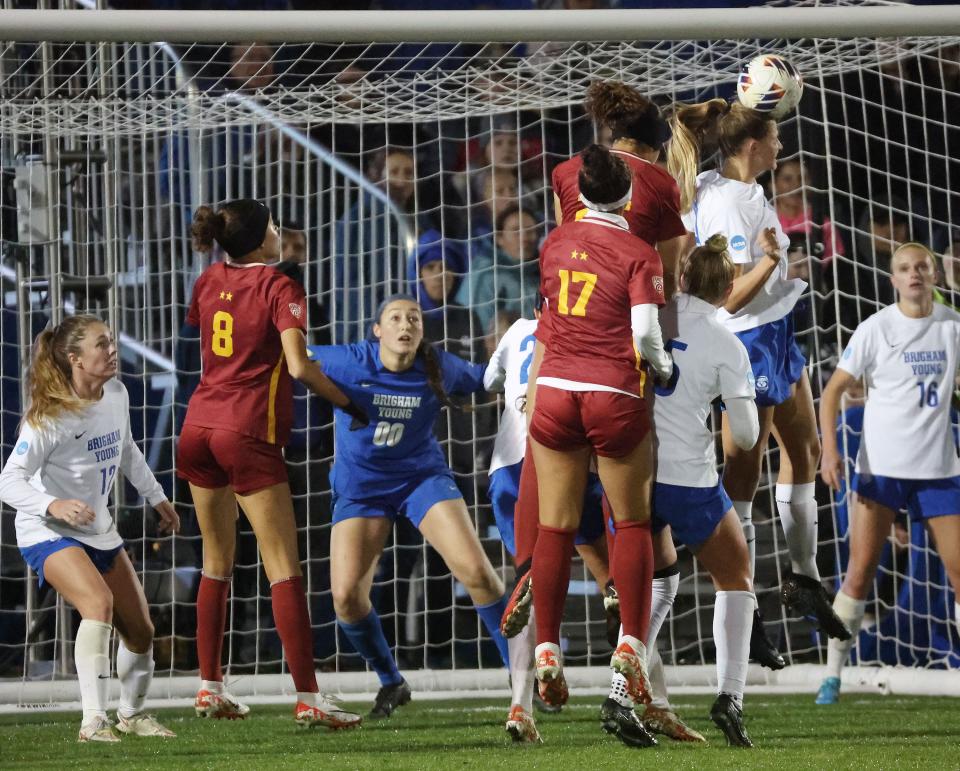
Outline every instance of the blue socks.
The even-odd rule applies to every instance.
[[[402,678],[384,634],[380,620],[374,608],[364,619],[354,623],[348,623],[338,618],[337,622],[354,648],[375,671],[379,678],[382,686],[394,685],[401,682]]]
[[[498,601],[485,605],[474,605],[475,609],[497,647],[505,667],[509,668],[509,658],[507,641],[501,634],[499,629],[502,616],[506,608],[509,596],[505,593]]]

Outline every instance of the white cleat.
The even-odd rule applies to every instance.
[[[341,707],[335,697],[318,692],[316,706],[311,706],[299,701],[295,707],[295,722],[299,727],[310,728],[317,726],[327,727],[331,730],[336,730],[353,728],[361,725],[362,719],[360,715],[347,711]]]
[[[505,727],[516,745],[536,745],[544,743],[537,729],[534,718],[519,705],[512,705]]]
[[[84,743],[86,742],[119,743],[120,739],[113,730],[113,724],[105,716],[95,716],[81,726],[78,736],[78,742]]]
[[[233,696],[225,691],[217,694],[207,690],[200,690],[197,694],[194,705],[197,716],[215,719],[243,719],[249,714],[250,710],[248,706],[240,702]]]
[[[142,712],[126,718],[117,713],[116,730],[122,734],[146,737],[155,737],[172,738],[176,736],[174,732],[164,726],[152,715]]]
[[[624,635],[611,658],[611,668],[622,675],[626,680],[626,691],[635,704],[649,704],[651,700],[651,688],[646,671],[646,646],[638,639],[628,635]]]

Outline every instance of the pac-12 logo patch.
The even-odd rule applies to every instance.
[[[757,391],[766,392],[768,389],[768,379],[766,375],[762,375],[756,378],[755,385]]]
[[[16,452],[18,455],[22,455],[26,453],[29,448],[29,443],[25,440],[19,443],[16,448]]]
[[[730,247],[737,251],[743,251],[747,245],[747,241],[743,235],[734,235],[730,240]]]
[[[654,275],[652,279],[654,291],[658,294],[663,294],[664,290],[664,284],[663,277]]]
[[[291,313],[294,317],[299,319],[302,314],[302,308],[299,304],[293,303],[289,303],[289,309]]]

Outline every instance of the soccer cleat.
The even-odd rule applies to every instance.
[[[834,677],[827,677],[822,681],[815,700],[815,704],[820,705],[830,705],[839,703],[841,682],[840,678]]]
[[[248,706],[240,702],[233,696],[225,691],[217,694],[207,690],[200,690],[196,695],[194,708],[197,716],[215,719],[225,719],[230,720],[243,719],[249,714],[250,710]]]
[[[116,730],[122,734],[146,737],[153,737],[172,738],[177,737],[175,733],[161,724],[153,715],[141,712],[127,718],[117,713]]]
[[[795,614],[809,619],[822,631],[830,637],[845,641],[851,638],[851,632],[835,612],[825,589],[820,581],[801,574],[790,572],[781,585],[781,601],[786,608]]]
[[[732,696],[722,692],[717,698],[711,708],[710,716],[715,725],[723,732],[727,740],[728,746],[751,748],[754,746],[747,733],[743,721],[742,709],[736,702]]]
[[[374,705],[370,712],[369,717],[378,719],[389,718],[397,708],[410,702],[412,697],[411,689],[405,679],[401,679],[399,683],[383,686],[379,690],[376,696]]]
[[[534,745],[544,743],[537,729],[533,716],[525,711],[520,705],[512,705],[505,727],[515,744],[522,745]]]
[[[316,706],[311,706],[299,701],[295,706],[294,715],[295,723],[301,728],[310,728],[321,726],[334,730],[353,728],[359,726],[362,721],[361,716],[342,709],[335,697],[318,692]]]
[[[539,693],[539,688],[533,692],[533,705],[536,711],[546,714],[559,714],[562,710],[562,705],[555,705],[549,704],[543,700]]]
[[[781,654],[767,636],[764,627],[763,621],[757,608],[754,613],[749,652],[750,658],[763,666],[775,671],[785,667],[786,663]]]
[[[605,614],[607,639],[612,648],[616,648],[618,642],[621,623],[619,597],[612,578],[610,579],[605,588],[603,599]]]
[[[640,720],[633,709],[622,705],[608,696],[602,704],[600,712],[601,725],[604,731],[617,736],[628,747],[648,747],[657,746],[658,742],[649,730]]]
[[[78,742],[83,743],[87,742],[118,743],[120,739],[113,730],[113,724],[106,717],[97,715],[81,725],[78,736]]]
[[[627,693],[635,704],[648,704],[651,700],[651,688],[646,671],[646,647],[642,642],[632,636],[624,635],[619,645],[614,652],[611,658],[611,668],[623,676],[626,680],[626,687]]]
[[[682,719],[673,710],[657,707],[651,704],[646,706],[641,720],[646,729],[653,733],[659,733],[675,741],[686,742],[707,742],[704,736],[684,723]]]
[[[532,605],[532,573],[528,571],[519,578],[511,594],[501,619],[500,631],[504,638],[508,639],[514,637],[525,628],[529,622]]]
[[[559,646],[553,643],[543,643],[536,646],[535,655],[536,675],[538,682],[538,689],[541,697],[546,704],[555,707],[561,707],[567,702],[569,695],[568,688],[562,670],[562,657]]]

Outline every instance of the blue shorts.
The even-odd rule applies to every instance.
[[[78,547],[83,549],[101,574],[108,572],[112,567],[117,556],[123,549],[122,545],[111,549],[101,550],[87,545],[73,538],[67,537],[60,537],[19,549],[23,559],[38,576],[40,587],[44,585],[45,581],[43,568],[47,558],[53,554],[65,548]]]
[[[359,517],[369,518],[388,517],[395,519],[403,515],[418,528],[427,512],[438,502],[463,498],[451,473],[441,473],[424,478],[414,479],[391,495],[357,500],[348,499],[333,491],[333,508],[332,523]]]
[[[782,318],[749,330],[735,333],[737,338],[743,343],[748,353],[755,381],[756,403],[762,407],[774,406],[782,403],[790,397],[791,388],[801,377],[806,363],[803,355],[795,340],[792,312]]]
[[[515,464],[497,469],[490,476],[488,493],[492,506],[497,527],[504,545],[512,557],[516,555],[515,542],[514,513],[519,491],[519,483],[523,460]],[[598,476],[590,473],[584,499],[583,513],[575,542],[577,545],[590,544],[597,540],[604,532],[602,505],[601,503],[603,492]]]
[[[712,534],[725,515],[734,505],[719,481],[715,487],[689,487],[656,482],[654,486],[652,521],[652,531],[658,534],[666,525],[670,526],[675,536],[688,547],[695,548],[704,543]]]
[[[896,511],[906,508],[913,518],[923,519],[949,515],[960,515],[960,476],[940,479],[914,480],[855,473],[850,487],[859,495]]]

